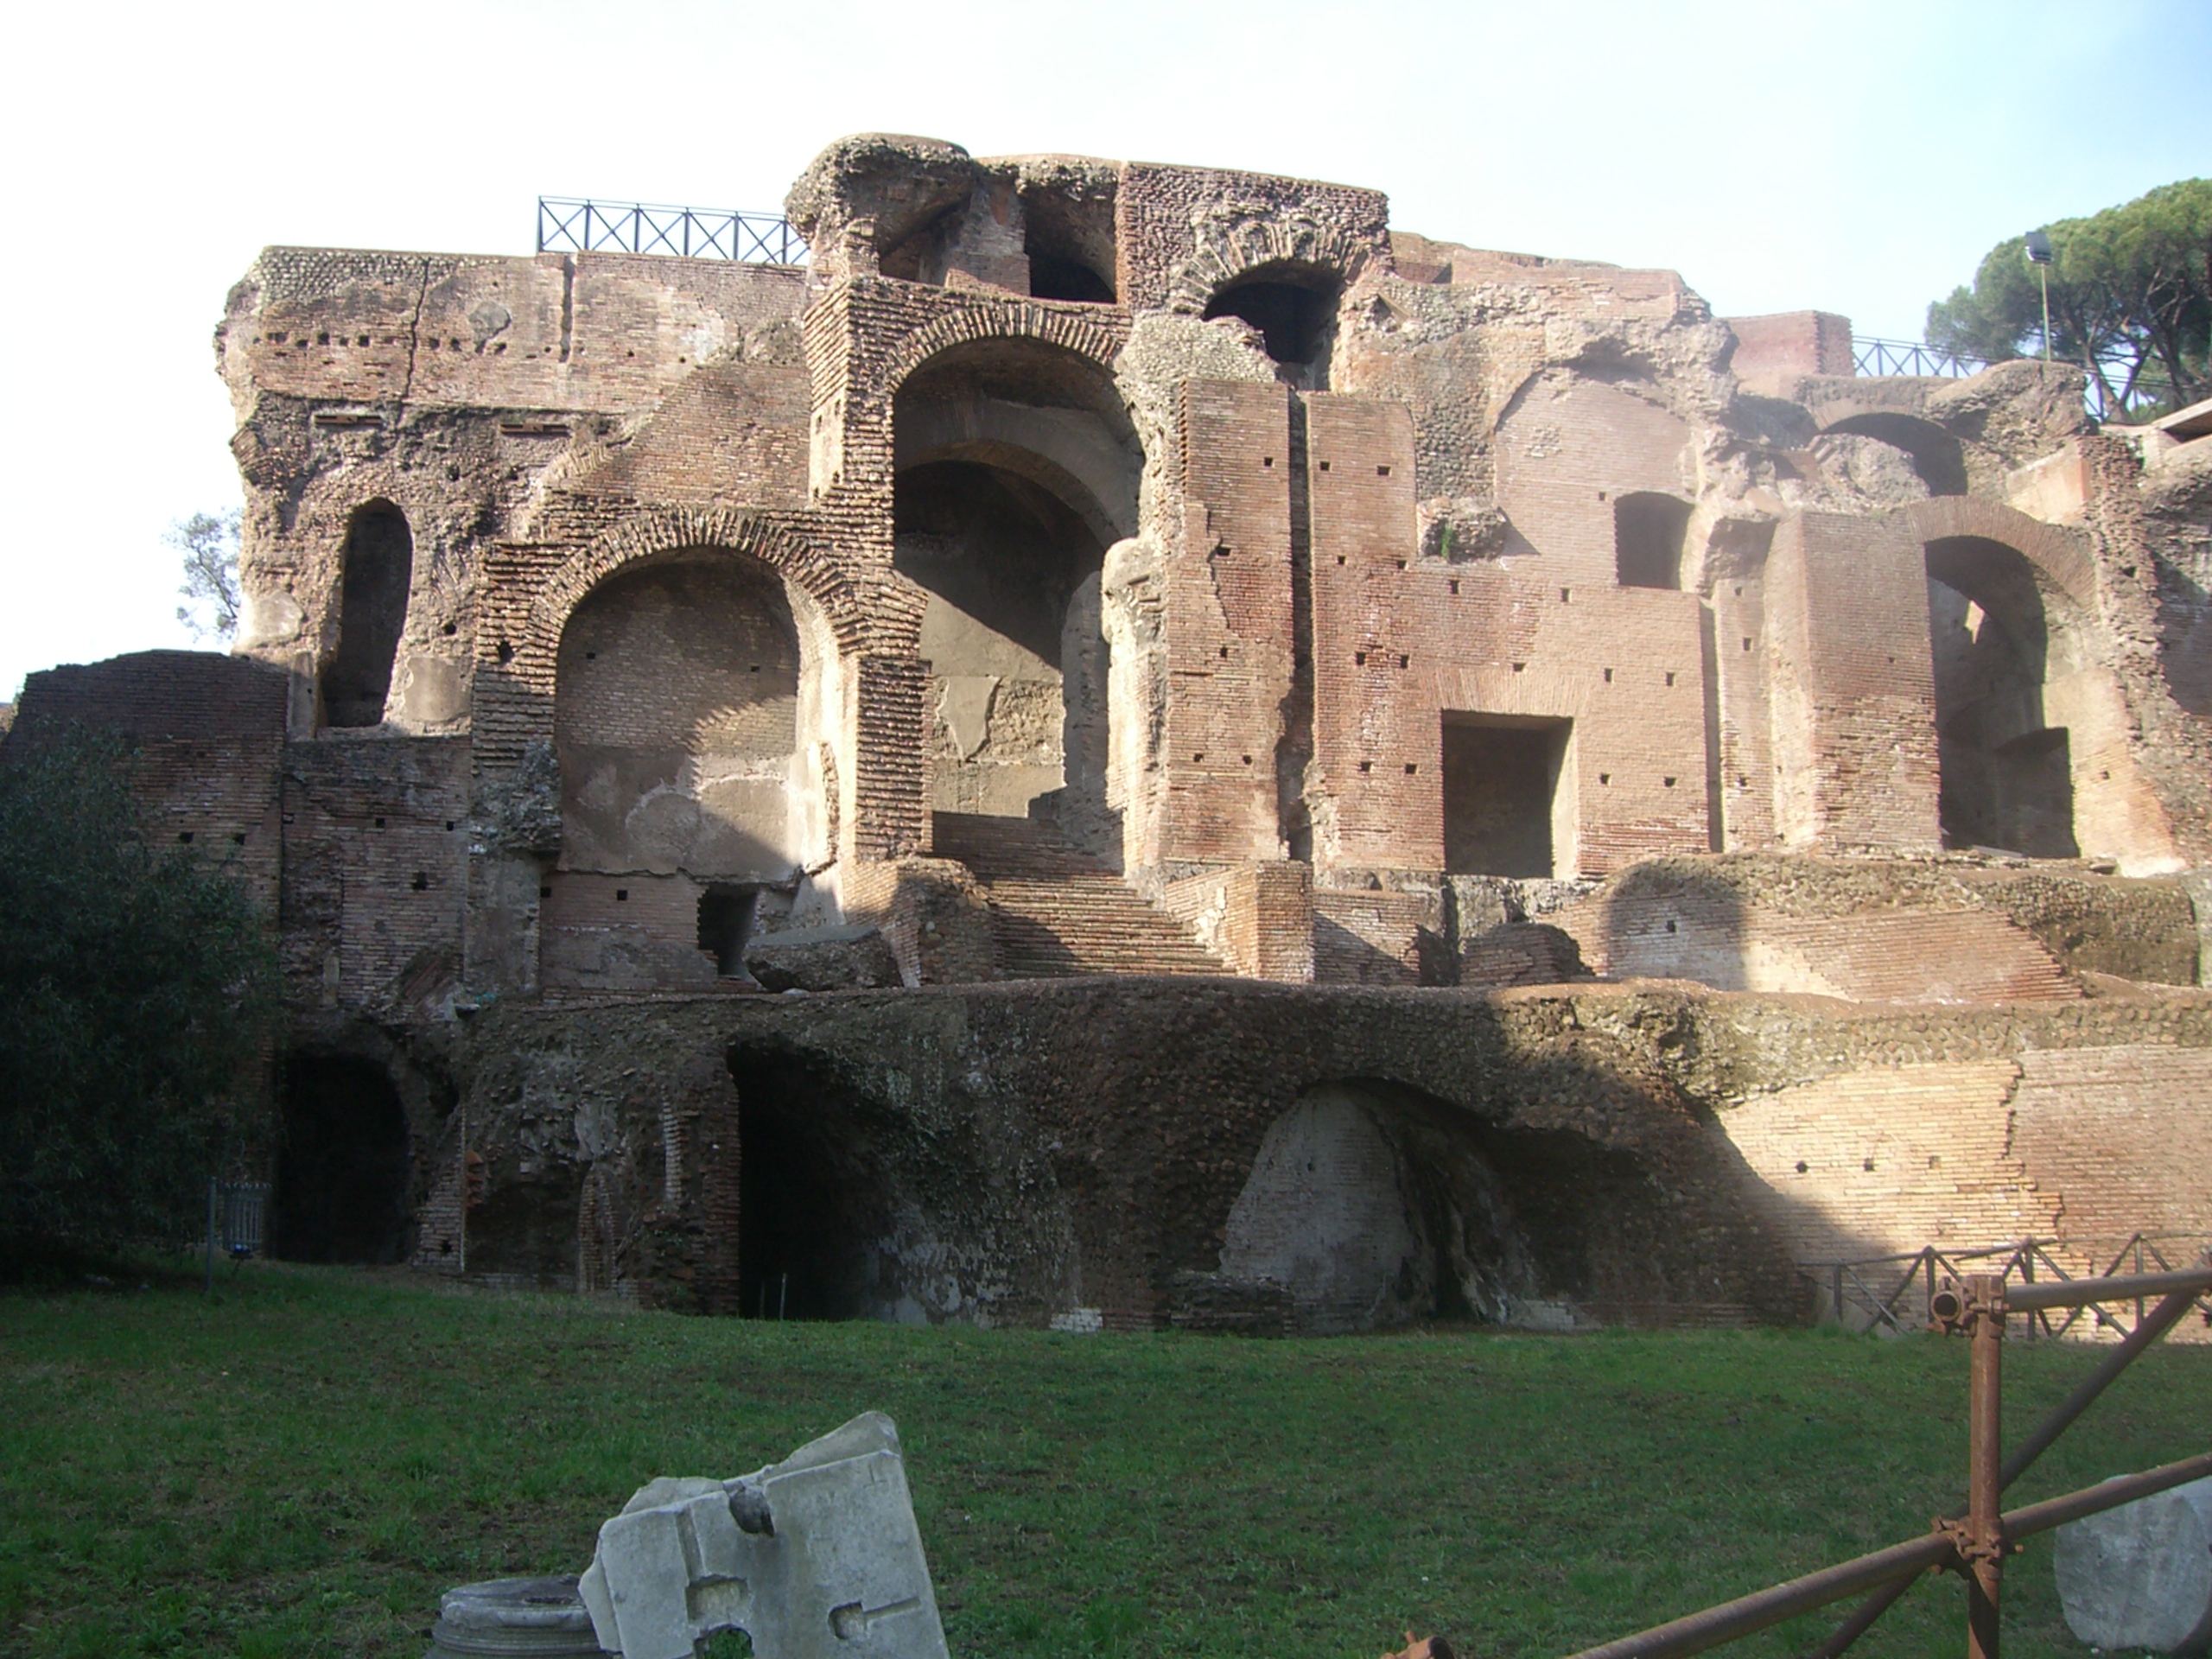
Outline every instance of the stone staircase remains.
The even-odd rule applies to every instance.
[[[933,852],[964,863],[987,891],[999,970],[1011,979],[1096,974],[1222,975],[1231,970],[1199,945],[1173,918],[1154,906],[1100,861],[1065,844],[1052,825],[1031,820],[938,811],[933,814]]]

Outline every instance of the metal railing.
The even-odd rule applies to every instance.
[[[1938,1519],[1929,1534],[1581,1652],[1573,1659],[1668,1659],[1708,1650],[1855,1595],[1865,1599],[1810,1659],[1836,1659],[1929,1571],[1955,1571],[1967,1580],[1967,1659],[1998,1659],[2002,1562],[2019,1540],[2212,1474],[2212,1452],[2204,1452],[2006,1513],[1998,1508],[2003,1492],[2029,1469],[2126,1367],[2212,1290],[2212,1253],[2187,1270],[2010,1285],[2000,1274],[1982,1273],[1940,1282],[1930,1297],[1935,1328],[1970,1337],[1967,1503],[1961,1511]],[[2144,1301],[2155,1295],[2163,1299],[2008,1458],[2000,1456],[2002,1340],[2010,1314]]]
[[[213,1178],[208,1180],[206,1242],[207,1292],[213,1295],[217,1255],[227,1255],[235,1264],[266,1250],[265,1228],[271,1189],[266,1183],[226,1182]]]
[[[809,258],[806,244],[783,214],[636,203],[610,203],[582,199],[537,198],[537,252],[610,251],[783,265],[803,264]]]
[[[1895,376],[1962,378],[1980,373],[1988,365],[1985,362],[1918,343],[1853,335],[1852,344],[1855,374],[1866,377]]]
[[[1948,1250],[1932,1245],[1915,1252],[1808,1265],[1799,1270],[1815,1287],[1817,1318],[1862,1333],[1885,1329],[1897,1334],[1930,1322],[1941,1279],[1989,1271],[2027,1283],[2075,1279],[2083,1263],[2107,1277],[2126,1268],[2136,1274],[2171,1270],[2172,1260],[2190,1261],[2207,1242],[2190,1236],[2136,1234],[2120,1238],[2085,1239],[2030,1238],[2011,1244],[1975,1250]],[[2122,1336],[2139,1324],[2145,1311],[2139,1301],[2132,1309],[2085,1303],[2054,1325],[2048,1313],[2040,1313],[2025,1326],[2028,1336]],[[2206,1321],[2212,1324],[2212,1299],[2202,1304]]]
[[[1967,378],[1983,372],[1990,363],[1923,343],[1853,335],[1852,344],[1855,375],[1868,377]],[[2149,375],[2129,383],[2133,364],[2123,356],[2099,359],[2099,365],[2107,372],[2101,381],[2096,374],[2087,374],[2083,402],[2088,413],[2098,421],[2123,421],[2138,410],[2158,407],[2175,400],[2174,388],[2166,378]],[[2123,390],[2109,404],[2104,389],[2107,381]]]

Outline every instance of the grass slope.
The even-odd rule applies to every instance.
[[[1458,1330],[1367,1338],[1282,1342],[693,1320],[557,1299],[459,1294],[348,1272],[264,1268],[229,1281],[213,1306],[183,1287],[0,1299],[0,1652],[33,1656],[420,1654],[442,1588],[509,1573],[581,1569],[599,1523],[651,1474],[742,1472],[869,1407],[896,1417],[954,1655],[1378,1656],[1409,1625],[1482,1657],[1558,1655],[1916,1532],[1962,1494],[1965,1346],[1929,1338],[1884,1343],[1823,1332],[1623,1333],[1557,1338]],[[2212,1348],[2155,1351],[2011,1495],[2018,1503],[2203,1448],[2212,1413]],[[2008,1571],[2006,1649],[2012,1659],[2080,1652],[2059,1618],[2044,1538]],[[1858,1650],[1897,1655],[1958,1649],[1963,1596],[1948,1579],[1918,1588]],[[2091,1362],[2082,1349],[2016,1341],[2008,1356],[2008,1422],[2016,1435]],[[1783,1655],[1826,1630],[1815,1620],[1741,1644],[1736,1653]]]

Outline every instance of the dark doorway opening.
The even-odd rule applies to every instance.
[[[1062,301],[1096,303],[1112,303],[1115,293],[1105,279],[1086,264],[1048,253],[1033,251],[1029,255],[1031,294],[1035,297]]]
[[[747,1318],[819,1319],[893,1317],[899,1309],[898,1265],[889,1249],[893,1206],[871,1116],[849,1087],[817,1063],[785,1052],[736,1049],[728,1059],[739,1096],[741,1162],[740,1312]]]
[[[1548,879],[1554,874],[1554,810],[1572,724],[1570,720],[1447,713],[1444,718],[1442,755],[1446,865],[1447,873]]]
[[[382,1065],[355,1057],[297,1057],[285,1066],[282,1121],[270,1229],[270,1250],[279,1258],[298,1262],[386,1264],[404,1260],[410,1217],[408,1202],[410,1158],[407,1120],[397,1091]]]
[[[383,721],[397,651],[404,626],[412,570],[411,533],[403,512],[389,502],[373,502],[355,512],[343,548],[337,649],[321,682],[325,724],[335,728],[374,727]]]
[[[2055,639],[2043,592],[2028,560],[2015,550],[1982,537],[1955,537],[1930,542],[1926,548],[1939,764],[1939,817],[1944,842],[1950,847],[1989,847],[2039,857],[2076,857],[2069,732],[2046,725],[2044,696],[2053,656],[2066,652],[2064,630]]]
[[[714,959],[720,978],[747,978],[742,959],[744,948],[753,932],[759,898],[757,889],[715,885],[701,895],[698,906],[697,947]]]
[[[1205,320],[1227,315],[1242,319],[1262,333],[1267,354],[1277,364],[1311,366],[1321,354],[1333,325],[1341,284],[1334,273],[1294,266],[1266,266],[1216,294],[1203,311]]]
[[[1665,589],[1680,589],[1684,545],[1691,512],[1689,503],[1657,493],[1633,493],[1618,497],[1614,505],[1617,581],[1619,586]]]

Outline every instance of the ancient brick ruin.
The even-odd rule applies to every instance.
[[[237,866],[276,919],[293,989],[290,1227],[320,1252],[760,1312],[797,1276],[807,1313],[1342,1328],[1455,1310],[1494,1317],[1788,1317],[1794,1262],[2042,1233],[2212,1233],[2212,1201],[2173,1153],[2212,1160],[2212,1014],[2196,986],[2212,808],[2212,418],[2096,431],[2073,370],[2014,362],[1967,380],[1856,378],[1841,317],[1718,318],[1674,273],[1482,251],[1394,230],[1377,191],[1211,169],[1052,156],[982,159],[937,140],[863,136],[824,150],[789,197],[808,266],[599,251],[504,257],[269,248],[233,291],[216,339],[246,493],[238,654],[149,653],[31,677],[10,742],[81,719],[133,733],[162,822]],[[904,987],[771,1001],[747,969],[782,940],[834,958],[856,924],[880,930]]]

